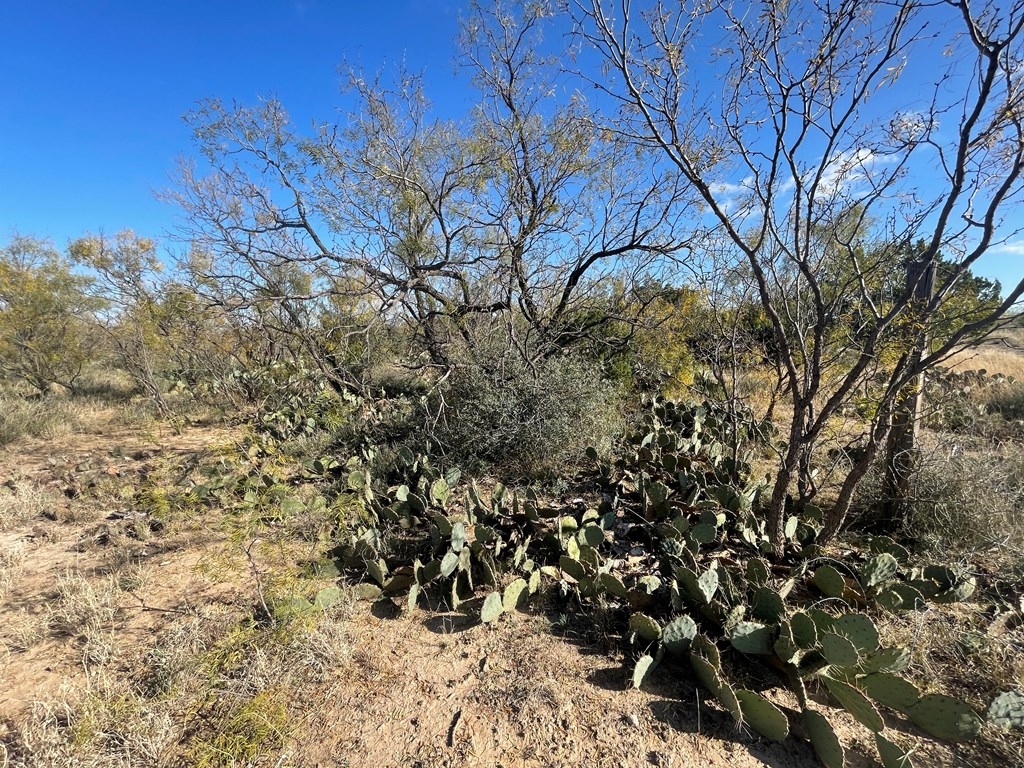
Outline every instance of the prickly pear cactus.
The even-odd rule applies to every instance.
[[[889,737],[883,718],[889,710],[901,713],[934,737],[957,742],[975,736],[982,718],[965,701],[937,694],[924,695],[901,675],[910,665],[909,650],[884,646],[873,618],[879,611],[919,610],[936,601],[967,599],[975,586],[969,574],[941,565],[914,568],[907,550],[888,537],[871,537],[866,553],[835,558],[812,542],[822,517],[812,508],[786,522],[792,553],[783,558],[774,557],[758,507],[765,482],[753,476],[749,451],[724,451],[725,440],[742,433],[752,446],[771,430],[746,415],[725,413],[708,404],[693,408],[656,399],[615,461],[603,461],[597,450],[589,453],[594,498],[559,502],[497,484],[490,493],[453,473],[443,475],[423,458],[407,457],[392,477],[380,478],[352,465],[347,493],[359,501],[360,515],[347,522],[334,556],[342,575],[369,599],[403,599],[410,610],[431,605],[476,612],[484,626],[511,620],[542,591],[561,601],[566,611],[604,610],[634,662],[630,683],[641,688],[656,669],[672,675],[687,665],[703,690],[737,721],[770,740],[790,738],[790,726],[808,738],[825,767],[842,767],[845,752],[825,710],[811,709],[814,700],[842,708],[873,733],[878,756],[885,768],[910,768],[908,750]],[[987,716],[993,724],[1021,728],[1023,695],[1010,691],[994,701]],[[800,711],[783,710],[752,684],[773,680],[794,695]]]
[[[994,724],[1009,729],[1024,730],[1024,693],[1017,691],[1009,691],[1001,694],[993,700],[988,710],[988,720]]]

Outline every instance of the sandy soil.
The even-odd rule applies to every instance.
[[[818,764],[808,743],[796,737],[776,744],[740,728],[692,683],[688,669],[665,664],[641,691],[628,687],[629,671],[614,650],[588,641],[563,628],[553,631],[552,618],[540,612],[506,615],[494,626],[482,626],[458,615],[405,612],[385,602],[356,605],[344,619],[353,650],[326,682],[299,693],[289,710],[297,721],[285,746],[270,765],[375,767],[504,766],[508,768],[578,765],[716,768],[766,765],[778,768],[809,768]],[[0,652],[0,719],[17,723],[33,701],[58,695],[63,686],[82,680],[87,666],[79,639],[51,634],[21,650],[18,637],[41,620],[62,576],[72,573],[100,581],[127,558],[145,576],[146,590],[122,593],[108,628],[121,648],[144,650],[197,605],[233,604],[253,597],[243,570],[233,579],[210,579],[199,565],[222,536],[202,529],[140,541],[128,537],[99,500],[85,501],[76,494],[99,476],[144,477],[158,461],[174,456],[181,460],[231,437],[225,429],[194,429],[182,435],[145,436],[127,430],[20,444],[0,455],[0,484],[12,477],[30,483],[56,500],[53,507],[0,533],[0,553],[18,565],[0,604],[0,639],[8,652]],[[841,713],[834,713],[849,748],[847,766],[859,768],[875,764],[858,745],[868,744],[869,733]],[[954,755],[935,750],[917,765],[956,765]]]

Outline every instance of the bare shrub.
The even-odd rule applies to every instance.
[[[920,459],[914,472],[905,516],[903,520],[883,519],[880,511],[885,509],[888,499],[884,498],[884,472],[878,466],[867,477],[860,495],[860,524],[885,530],[916,542],[923,549],[943,552],[947,557],[979,551],[1004,548],[1010,553],[1024,541],[1024,526],[1018,513],[1024,498],[1024,448],[1010,441],[999,446],[965,437],[952,439],[948,433],[923,435]]]

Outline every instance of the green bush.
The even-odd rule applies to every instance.
[[[451,462],[467,470],[491,469],[508,478],[529,479],[571,472],[589,445],[607,451],[613,437],[621,430],[620,394],[593,362],[569,356],[554,356],[531,365],[515,355],[491,364],[477,362],[457,367],[428,401],[428,430],[439,451]]]

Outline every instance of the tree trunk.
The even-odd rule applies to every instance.
[[[923,399],[924,376],[921,372],[902,392],[892,418],[892,426],[886,446],[885,463],[886,514],[895,522],[904,520],[906,516],[906,505],[910,495],[910,486],[912,475],[917,463],[917,439]],[[930,301],[934,285],[935,262],[914,260],[907,266],[907,289],[914,291],[913,306],[924,307]],[[917,332],[907,366],[912,370],[918,366],[928,344],[928,337],[924,332]]]
[[[786,499],[794,475],[797,471],[802,451],[804,428],[804,410],[799,403],[794,403],[795,412],[792,420],[788,446],[779,470],[777,471],[771,499],[768,510],[767,535],[776,555],[783,555],[785,548],[785,533]]]

